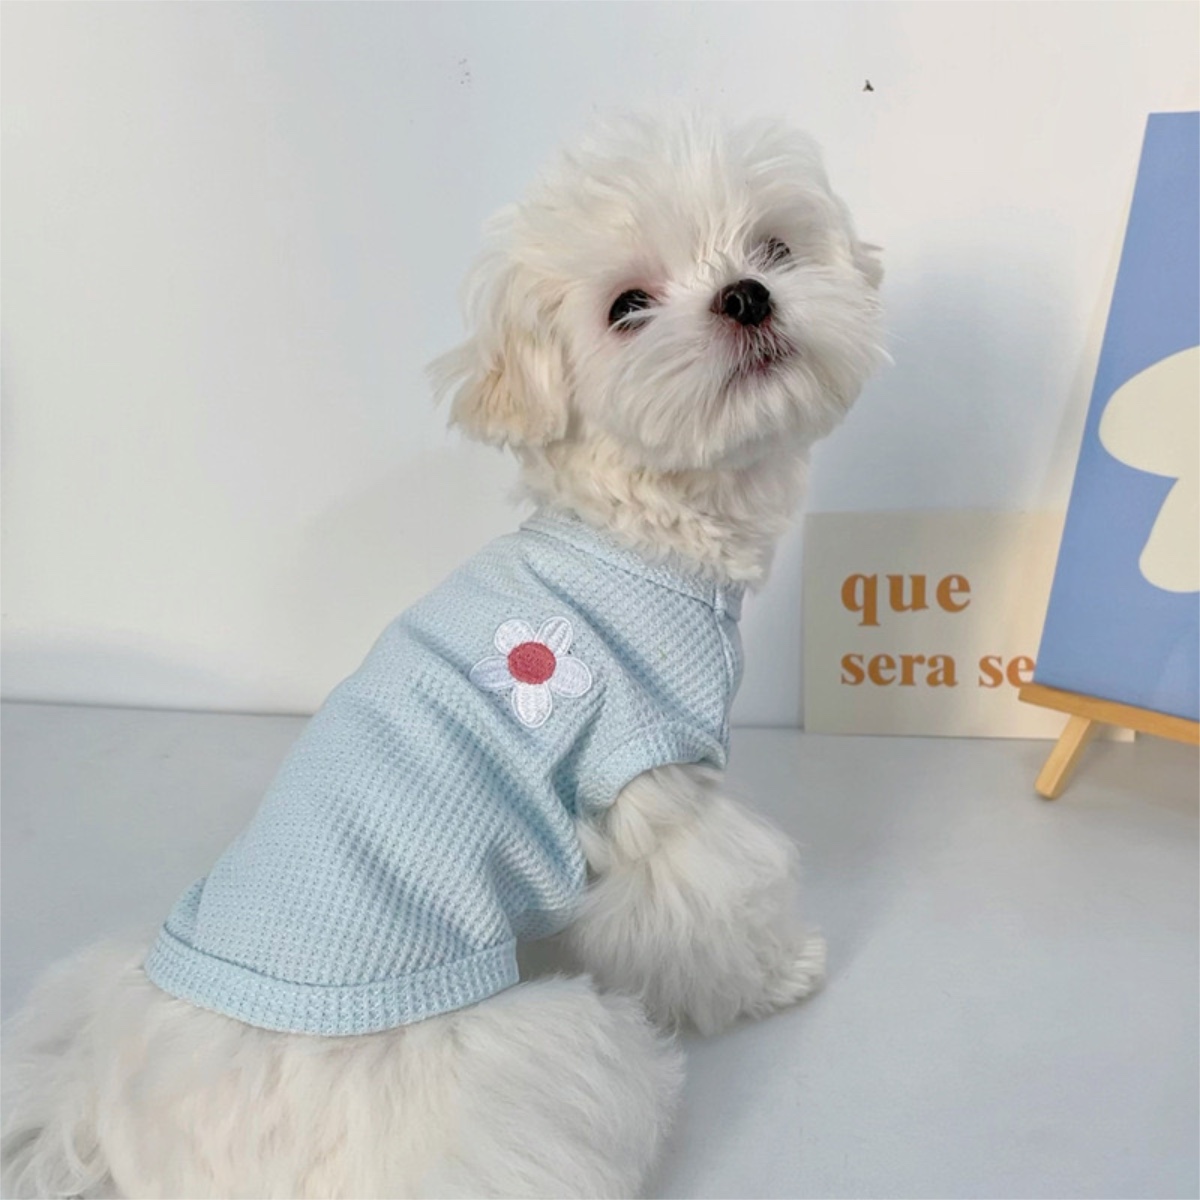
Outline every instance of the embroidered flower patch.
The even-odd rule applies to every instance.
[[[511,703],[515,716],[528,728],[539,728],[550,716],[553,706],[552,693],[569,698],[580,697],[590,690],[594,679],[587,665],[568,653],[573,639],[571,623],[561,616],[545,621],[536,633],[527,622],[517,619],[505,621],[496,630],[493,643],[500,655],[484,658],[471,669],[469,676],[473,683],[487,691],[511,690]]]

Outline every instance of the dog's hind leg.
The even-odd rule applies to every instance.
[[[6,1038],[5,1191],[6,1196],[335,1198],[488,1196],[493,1197],[620,1197],[635,1195],[644,1182],[672,1116],[681,1081],[680,1054],[649,1022],[634,999],[599,995],[587,979],[546,979],[514,987],[470,1008],[376,1034],[338,1038],[272,1033],[193,1007],[158,990],[140,969],[145,950],[100,948],[56,970],[37,990]]]
[[[22,1011],[5,1025],[3,1127],[0,1155],[6,1197],[111,1197],[117,1194],[99,1136],[100,1100],[92,1035],[97,1020],[125,972],[140,965],[145,949],[105,942],[57,965],[38,983]]]
[[[580,837],[594,877],[579,915],[566,936],[575,958],[603,985],[638,995],[654,1019],[667,1025],[689,1020],[702,1033],[714,1032],[741,1015],[760,1016],[804,998],[819,985],[824,975],[824,941],[801,924],[798,900],[798,854],[787,836],[725,795],[718,772],[704,766],[686,765],[657,768],[634,779],[605,813],[580,823]]]
[[[460,1054],[456,1062],[456,1128],[449,1152],[424,1183],[423,1194],[451,1197],[629,1197],[641,1194],[671,1121],[682,1082],[681,1052],[655,1030],[636,1001],[624,996],[598,994],[589,979],[552,978],[520,985],[454,1017]]]

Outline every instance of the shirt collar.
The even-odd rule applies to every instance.
[[[719,583],[700,573],[683,570],[668,561],[658,562],[649,559],[606,532],[592,527],[573,514],[540,510],[521,525],[520,529],[557,539],[623,570],[698,600],[710,606],[719,615],[727,615],[734,621],[739,620],[745,585],[737,583]]]

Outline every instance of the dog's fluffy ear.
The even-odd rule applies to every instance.
[[[466,306],[473,334],[465,343],[435,361],[429,369],[438,397],[451,397],[450,421],[472,437],[496,445],[543,445],[561,438],[567,430],[569,376],[565,351],[557,329],[558,299],[528,266],[513,260],[504,250],[495,250],[483,257],[467,279]]]
[[[854,264],[872,288],[878,289],[883,279],[884,271],[880,258],[881,247],[868,243],[861,242],[855,239],[852,246],[852,255]]]

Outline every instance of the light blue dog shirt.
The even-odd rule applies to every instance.
[[[145,965],[151,981],[175,996],[263,1028],[326,1035],[363,1035],[473,1004],[517,982],[516,939],[554,933],[567,924],[585,883],[585,864],[573,825],[576,814],[606,805],[637,774],[666,763],[726,763],[729,708],[742,671],[737,627],[741,590],[649,562],[572,517],[541,514],[489,545],[388,627],[358,671],[336,688],[293,747],[250,825],[171,912]]]

